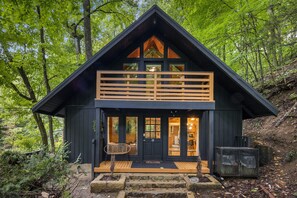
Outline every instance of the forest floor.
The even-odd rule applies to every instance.
[[[265,94],[269,101],[273,103],[278,108],[279,112],[278,117],[272,116],[264,117],[253,119],[245,120],[243,124],[243,131],[244,135],[252,137],[254,144],[263,145],[271,147],[273,151],[273,160],[267,165],[259,168],[259,179],[247,179],[225,178],[222,182],[224,188],[223,190],[197,193],[198,197],[270,197],[297,197],[297,105],[297,60],[285,68],[285,71],[292,71],[286,75],[286,80],[280,80],[276,85],[266,85],[263,89],[259,91]]]
[[[267,197],[271,198],[276,197],[297,197],[297,108],[296,104],[297,100],[297,60],[289,66],[288,71],[294,71],[287,75],[286,80],[281,80],[277,86],[273,85],[266,85],[260,92],[264,93],[269,100],[278,108],[279,112],[278,117],[272,116],[246,120],[243,125],[243,134],[252,137],[254,143],[271,147],[273,150],[273,160],[267,165],[259,168],[259,178],[255,179],[240,178],[225,178],[220,182],[224,185],[222,190],[208,190],[195,193],[197,197]],[[89,189],[90,177],[89,175],[82,175],[77,179],[78,183],[71,194],[74,197],[116,197],[116,194],[91,194]]]

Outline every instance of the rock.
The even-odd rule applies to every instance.
[[[230,198],[228,197],[233,197],[233,194],[229,192],[225,192],[225,196],[223,197]]]
[[[41,194],[42,198],[48,198],[49,197],[49,193],[45,192],[42,192]]]

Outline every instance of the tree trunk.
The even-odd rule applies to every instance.
[[[91,30],[91,26],[90,9],[90,0],[84,0],[83,4],[84,16],[84,36],[85,44],[86,58],[87,60],[91,58],[92,56],[92,47]]]
[[[45,43],[44,27],[42,26],[41,25],[40,32],[40,38],[41,48],[40,46],[41,51],[42,67],[43,71],[43,75],[44,83],[46,88],[47,94],[49,94],[51,90],[48,77],[47,69],[46,54],[44,45]],[[52,116],[48,116],[49,128],[49,135],[51,147],[51,152],[55,152],[55,143],[53,133],[53,121]],[[41,20],[41,15],[40,6],[36,6],[39,20]]]
[[[22,68],[24,67],[18,67],[17,69],[25,85],[29,95],[33,103],[37,102],[37,100],[35,94],[31,85],[24,69]],[[33,116],[36,122],[39,129],[42,140],[43,145],[48,146],[48,139],[45,127],[41,117],[38,113],[33,113]]]

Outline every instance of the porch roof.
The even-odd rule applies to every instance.
[[[230,68],[198,41],[176,22],[172,19],[157,6],[154,6],[109,43],[78,69],[74,72],[51,92],[35,105],[32,110],[35,112],[64,117],[64,108],[70,98],[75,94],[82,94],[85,90],[79,85],[83,84],[87,86],[95,83],[96,75],[96,70],[100,70],[103,65],[113,60],[120,54],[130,47],[139,38],[146,33],[160,33],[170,42],[185,54],[193,61],[199,65],[205,66],[204,71],[215,71],[215,81],[223,85],[230,93],[234,93],[238,100],[242,103],[243,107],[244,118],[249,118],[270,115],[277,115],[278,111],[274,106],[246,82]]]

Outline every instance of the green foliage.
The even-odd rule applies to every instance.
[[[274,75],[273,71],[297,57],[297,41],[296,32],[297,9],[295,0],[265,0],[261,1],[255,0],[249,0],[245,1],[239,0],[190,0],[186,1],[178,0],[161,0],[159,1],[153,0],[142,2],[145,10],[153,4],[157,4],[216,55],[246,80],[251,83],[263,85],[266,80],[264,77],[269,72],[273,78],[284,75],[283,71]]]
[[[69,179],[70,169],[68,162],[65,160],[67,156],[64,147],[60,147],[55,155],[44,152],[36,153],[31,154],[33,155],[26,155],[19,152],[13,151],[5,151],[0,157],[0,196],[6,197],[19,196],[24,193],[33,191],[39,193],[43,191],[56,194],[54,196],[60,196],[66,188]]]

